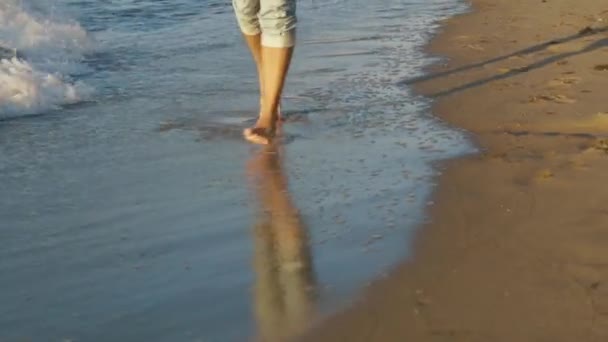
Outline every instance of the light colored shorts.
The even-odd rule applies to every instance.
[[[296,10],[296,0],[232,0],[238,23],[243,34],[248,35],[253,35],[262,34],[262,46],[281,48],[295,46]]]

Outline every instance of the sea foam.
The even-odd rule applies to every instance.
[[[0,56],[0,119],[39,113],[58,108],[63,105],[76,103],[91,97],[92,88],[70,76],[81,72],[85,67],[81,62],[84,54],[90,47],[90,40],[85,30],[76,22],[58,18],[54,8],[34,7],[25,0],[1,0],[0,5],[0,46],[3,53]]]

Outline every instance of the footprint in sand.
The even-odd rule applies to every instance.
[[[502,74],[513,73],[522,73],[530,71],[530,68],[527,66],[523,66],[525,67],[521,67],[507,68],[506,67],[500,68],[497,69],[498,73]]]
[[[576,100],[567,96],[560,94],[552,94],[548,95],[544,95],[532,96],[529,98],[529,102],[531,103],[548,102],[553,102],[563,104],[572,104],[576,102]]]
[[[479,51],[484,51],[485,49],[481,46],[478,44],[468,44],[464,47],[474,50]]]
[[[606,139],[606,132],[608,132],[608,112],[601,112],[594,114],[589,114],[581,116],[578,115],[574,117],[564,118],[560,120],[553,120],[542,125],[542,130],[546,132],[559,132],[559,135],[574,137],[579,137],[583,139]]]
[[[580,83],[582,79],[581,77],[573,76],[568,76],[564,77],[559,77],[552,80],[546,84],[550,87],[567,87]]]
[[[577,128],[586,130],[588,132],[597,132],[605,134],[606,131],[608,131],[608,112],[600,112],[595,115],[592,115],[584,119],[580,118],[574,124],[573,122],[573,127],[577,127]]]
[[[486,49],[482,45],[488,43],[492,41],[492,37],[480,36],[461,35],[454,38],[455,40],[459,41],[462,47],[478,51],[483,51]]]
[[[547,180],[553,178],[555,176],[552,170],[548,169],[544,169],[537,172],[536,177],[537,180]]]
[[[597,150],[604,151],[602,152],[608,153],[608,139],[599,139],[594,143],[592,147]]]
[[[599,64],[601,65],[596,65],[594,68],[594,70],[599,71],[608,71],[608,64]]]

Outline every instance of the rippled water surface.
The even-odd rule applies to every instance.
[[[461,132],[447,128],[429,115],[429,102],[397,84],[433,61],[420,51],[442,18],[465,10],[458,0],[299,0],[299,40],[283,103],[287,118],[281,145],[269,151],[242,143],[239,132],[256,116],[258,97],[254,66],[238,32],[228,0],[3,0],[0,4],[0,152],[0,324],[0,341],[241,341],[251,339],[273,341],[297,334],[313,321],[346,304],[366,284],[409,253],[413,229],[421,222],[435,174],[431,163],[469,151]]]

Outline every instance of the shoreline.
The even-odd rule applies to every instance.
[[[608,341],[608,233],[608,190],[602,186],[608,181],[608,120],[608,107],[603,96],[608,79],[608,8],[593,0],[580,0],[574,9],[567,0],[548,0],[531,3],[523,0],[470,0],[472,10],[447,20],[428,46],[427,51],[450,59],[434,65],[422,77],[404,82],[421,94],[436,99],[431,110],[441,120],[469,132],[479,153],[440,163],[441,175],[432,197],[436,204],[426,210],[430,221],[416,233],[413,257],[396,266],[386,278],[376,280],[351,307],[323,321],[302,339],[316,341]]]

